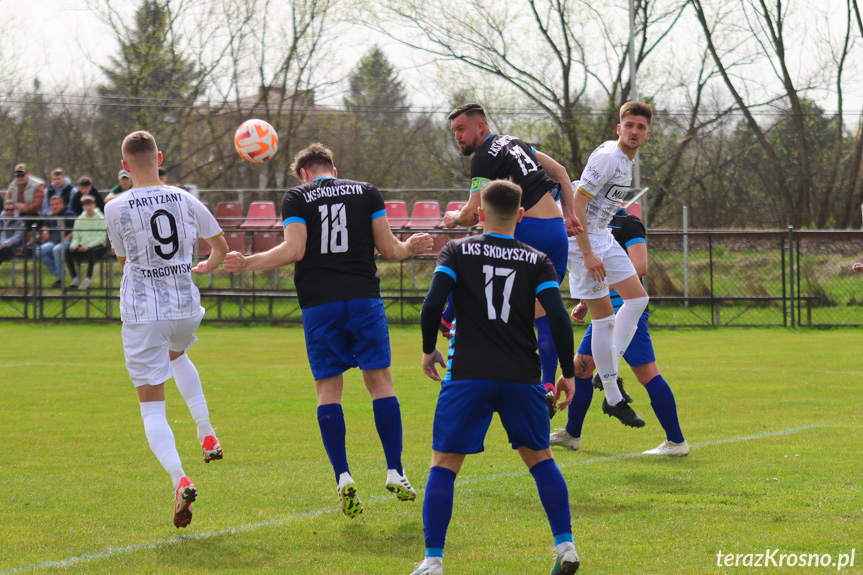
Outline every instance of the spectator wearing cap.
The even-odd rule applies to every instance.
[[[104,202],[108,202],[119,195],[131,189],[132,185],[132,181],[129,172],[123,169],[118,172],[117,180],[118,178],[118,184],[114,186],[106,197]]]
[[[39,226],[40,220],[28,218],[40,216],[45,192],[45,181],[30,175],[26,164],[20,163],[14,167],[14,178],[7,190],[5,200],[13,200],[17,214],[24,219],[26,225]]]
[[[84,211],[75,221],[70,247],[66,254],[66,262],[72,278],[69,286],[84,290],[89,289],[95,264],[107,251],[107,231],[104,215],[97,209],[94,196],[88,195],[82,195],[81,200]],[[81,281],[79,269],[81,264],[86,261],[88,265],[85,279]]]
[[[93,197],[97,208],[102,213],[105,201],[99,191],[95,186],[90,176],[84,175],[79,178],[77,184],[78,193],[73,196],[71,203],[70,208],[77,216],[84,212],[81,202],[83,195],[89,195]]]
[[[4,208],[3,213],[0,217],[0,264],[12,258],[24,242],[25,222],[19,218],[16,211],[15,202],[8,198],[4,203]]]
[[[71,179],[67,176],[62,168],[56,168],[51,173],[51,182],[47,187],[43,199],[42,209],[41,211],[43,215],[49,215],[53,212],[50,207],[50,199],[56,195],[61,195],[63,200],[64,206],[69,206],[72,198],[78,192],[74,186]]]

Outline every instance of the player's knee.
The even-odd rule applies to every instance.
[[[637,310],[641,313],[647,308],[649,301],[650,297],[646,295],[641,297],[629,299],[625,301],[625,305],[629,306],[631,310],[632,309]]]

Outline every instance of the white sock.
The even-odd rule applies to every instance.
[[[170,362],[173,369],[175,382],[180,393],[184,399],[196,424],[199,443],[203,443],[204,438],[209,435],[216,435],[209,420],[209,413],[206,400],[203,393],[201,382],[197,369],[185,353]]]
[[[614,345],[617,349],[618,356],[617,361],[621,358],[629,345],[636,332],[639,320],[647,307],[649,300],[648,296],[626,300],[618,311],[616,315],[614,330]]]
[[[162,466],[171,476],[175,490],[184,474],[180,458],[176,448],[174,436],[166,418],[166,405],[164,400],[159,402],[147,402],[139,403],[146,437],[152,451]]]
[[[623,400],[616,383],[617,377],[617,363],[615,359],[616,354],[614,348],[615,315],[604,318],[592,320],[592,328],[591,351],[605,391],[605,399],[611,407]]]

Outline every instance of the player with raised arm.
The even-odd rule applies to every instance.
[[[637,330],[623,357],[647,392],[656,416],[666,433],[666,439],[659,447],[643,452],[650,455],[684,456],[689,454],[689,448],[680,427],[674,395],[668,384],[660,373],[656,361],[648,326],[649,311],[645,310],[639,320]],[[580,449],[583,422],[592,401],[593,390],[590,384],[594,367],[591,346],[593,328],[589,325],[579,346],[575,361],[575,376],[576,394],[568,409],[568,420],[565,428],[556,431],[550,435],[550,445],[575,450]],[[640,219],[621,207],[608,225],[616,241],[627,252],[639,277],[645,277],[648,267],[647,247],[645,228]],[[583,323],[585,304],[581,303],[571,313],[572,319],[578,323]],[[613,290],[610,295],[616,313],[623,304],[622,298]],[[622,382],[618,377],[618,383],[625,401],[631,401],[622,389]],[[598,385],[595,377],[594,387]]]
[[[404,241],[397,239],[390,230],[382,196],[376,187],[368,183],[337,178],[331,150],[316,142],[296,154],[291,169],[303,184],[287,191],[282,200],[284,243],[266,252],[247,256],[231,251],[224,260],[225,270],[236,272],[270,269],[296,262],[295,283],[302,314],[308,357],[317,392],[317,415],[323,443],[333,468],[344,515],[354,518],[364,510],[348,466],[345,437],[346,429],[341,402],[344,371],[359,366],[366,387],[371,395],[376,427],[382,444],[387,465],[386,488],[402,500],[414,500],[417,494],[405,476],[401,463],[402,427],[399,403],[395,395],[390,367],[391,355],[387,324],[374,257],[375,247],[385,259],[400,260],[431,251],[434,240],[427,234],[416,234]]]
[[[463,155],[472,157],[470,165],[471,177],[470,198],[461,211],[451,211],[444,214],[444,223],[447,228],[458,226],[471,226],[478,223],[479,192],[484,185],[493,180],[508,179],[519,185],[523,193],[521,201],[526,213],[515,229],[515,238],[541,251],[549,257],[561,282],[566,271],[568,247],[567,236],[580,233],[581,225],[574,212],[570,179],[564,169],[559,181],[554,180],[544,171],[531,147],[513,136],[492,134],[484,110],[479,104],[471,103],[458,107],[448,116],[455,139]],[[557,356],[543,308],[536,304],[536,327],[542,370],[542,381],[549,390],[555,381]]]
[[[185,474],[166,415],[164,383],[172,376],[194,419],[205,463],[222,458],[222,448],[210,423],[208,407],[197,370],[185,352],[197,341],[195,334],[204,315],[199,292],[192,279],[191,272],[204,273],[216,270],[227,253],[227,245],[217,221],[201,202],[179,188],[162,184],[157,175],[162,156],[152,135],[144,130],[128,134],[122,145],[123,168],[129,171],[137,185],[104,207],[109,239],[123,268],[120,296],[123,347],[127,369],[137,391],[146,436],[151,449],[173,480],[175,499],[173,523],[177,527],[186,527],[192,519],[191,505],[197,496],[197,488]],[[198,236],[203,237],[211,247],[210,258],[193,266],[193,255]]]
[[[546,311],[563,375],[558,379],[557,398],[564,392],[563,408],[570,402],[573,391],[573,339],[571,325],[561,299],[556,271],[547,256],[512,237],[522,214],[520,187],[509,181],[494,181],[482,187],[478,216],[484,225],[484,234],[451,241],[442,249],[421,314],[423,341],[422,369],[430,379],[441,381],[435,363],[448,367],[440,392],[434,417],[432,462],[423,500],[423,515],[426,555],[412,575],[442,575],[443,548],[453,508],[455,480],[467,454],[480,453],[494,412],[498,413],[513,448],[517,450],[534,479],[555,540],[557,555],[551,575],[574,574],[581,563],[573,542],[567,484],[551,453],[548,441],[549,421],[534,330],[534,299],[538,299]],[[449,294],[453,296],[458,326],[450,342],[449,360],[446,364],[435,346],[440,315]]]
[[[649,299],[628,256],[615,240],[608,227],[609,222],[630,190],[634,160],[641,145],[649,139],[652,111],[649,105],[641,102],[628,102],[621,107],[617,129],[618,139],[605,142],[591,154],[579,180],[571,184],[575,192],[574,204],[576,214],[585,226],[586,232],[569,241],[569,280],[571,297],[585,300],[592,318],[592,353],[605,393],[602,409],[607,415],[617,417],[625,426],[642,427],[646,424],[624,400],[617,383],[619,361],[636,332],[639,319],[647,307]],[[611,301],[609,285],[623,298],[623,304],[616,315]]]

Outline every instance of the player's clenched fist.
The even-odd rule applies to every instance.
[[[228,253],[223,261],[223,266],[226,271],[235,273],[244,272],[246,265],[246,260],[244,255],[239,252],[233,251]]]
[[[418,255],[427,253],[431,251],[433,247],[433,238],[427,233],[413,234],[407,241],[413,255]]]

